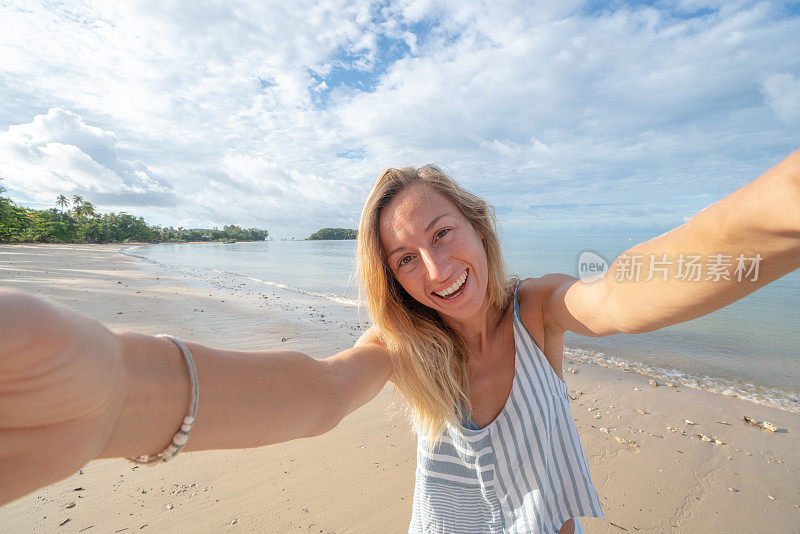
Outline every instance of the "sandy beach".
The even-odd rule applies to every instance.
[[[0,507],[0,532],[223,532],[400,532],[407,531],[411,513],[416,442],[402,413],[389,414],[394,387],[388,386],[375,399],[323,436],[255,449],[185,453],[165,465],[141,468],[121,459],[92,462],[71,477]],[[800,415],[685,387],[650,386],[648,377],[566,360],[564,376],[571,396],[571,409],[607,519],[581,518],[586,533],[655,532],[800,532]],[[292,348],[322,359],[351,346],[361,331],[355,308],[272,287],[242,291],[230,278],[198,276],[121,254],[120,245],[0,245],[0,285],[20,289],[63,303],[114,328],[153,334],[168,333],[211,346],[248,350]],[[743,416],[775,424],[776,433],[744,424]]]

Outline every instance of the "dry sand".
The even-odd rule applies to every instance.
[[[323,436],[255,449],[185,453],[166,465],[139,468],[122,459],[91,462],[79,473],[0,508],[0,532],[213,532],[226,531],[255,532],[405,532],[410,518],[416,443],[402,415],[386,415],[393,389],[388,385],[377,398]],[[581,518],[586,533],[653,532],[800,532],[800,416],[689,388],[650,387],[647,377],[564,360],[577,374],[564,373],[572,397],[571,408],[607,519]],[[249,289],[231,278],[169,269],[118,253],[121,246],[40,245],[34,246],[0,246],[0,285],[18,288],[62,302],[114,328],[154,334],[166,332],[208,345],[247,350],[293,347],[320,359],[350,346],[360,333],[356,313],[350,308],[275,288]],[[776,424],[779,432],[756,429],[742,422],[745,415]],[[719,439],[722,445],[702,441],[696,433]]]

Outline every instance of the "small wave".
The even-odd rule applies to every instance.
[[[258,283],[294,292],[321,298],[342,304],[356,307],[360,306],[358,300],[330,293],[311,290],[300,288],[279,282],[264,280],[259,278],[241,274],[212,269],[212,272],[229,276],[240,277]]]
[[[632,361],[598,352],[582,349],[574,349],[565,347],[564,354],[571,359],[585,363],[589,363],[611,369],[632,372],[658,380],[669,382],[730,397],[736,397],[766,406],[776,408],[793,413],[800,413],[800,395],[777,388],[767,387],[735,379],[720,377],[712,377],[672,368],[667,368],[640,362]]]
[[[160,261],[138,254],[131,252],[140,247],[132,247],[120,251],[121,254],[143,260],[169,269],[187,276],[197,276],[193,271],[202,270],[211,273],[221,274],[230,277],[249,280],[256,283],[270,286],[293,292],[325,299],[334,302],[354,307],[359,307],[359,300],[336,294],[306,289],[300,288],[283,283],[266,280],[238,273],[213,269],[206,269],[202,267],[195,267],[188,269],[184,266]]]

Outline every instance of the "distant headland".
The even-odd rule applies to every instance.
[[[357,230],[341,228],[323,228],[312,234],[306,240],[353,240],[357,238]]]

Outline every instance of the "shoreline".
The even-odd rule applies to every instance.
[[[565,340],[564,355],[570,360],[579,361],[622,372],[632,372],[662,382],[670,382],[728,397],[736,397],[758,404],[783,410],[792,413],[800,414],[800,391],[792,391],[779,386],[768,386],[746,378],[733,378],[695,370],[689,370],[667,364],[649,363],[619,356],[614,348],[594,349],[571,346],[570,340]],[[297,287],[283,282],[266,280],[241,273],[213,270],[209,272],[207,268],[188,268],[184,265],[152,258],[131,249],[140,247],[130,247],[120,253],[142,259],[147,262],[162,266],[195,278],[208,279],[220,276],[229,276],[229,284],[250,290],[261,291],[267,286],[290,290],[295,294],[322,298],[330,301],[356,307],[360,306],[357,299],[336,294]],[[367,313],[364,308],[360,313],[366,317]]]
[[[416,442],[403,415],[386,416],[393,388],[388,384],[377,398],[346,418],[336,429],[322,436],[253,449],[187,453],[163,466],[139,469],[124,460],[91,461],[81,473],[0,507],[0,525],[14,532],[77,532],[92,525],[91,531],[188,529],[199,532],[216,532],[224,528],[276,532],[297,528],[325,532],[406,532],[410,518]],[[724,531],[789,531],[800,523],[800,496],[796,482],[800,476],[800,415],[684,386],[651,388],[647,377],[573,360],[565,353],[564,377],[573,398],[569,403],[607,520],[581,518],[586,533],[641,530]],[[225,277],[205,281],[118,253],[132,244],[88,245],[0,245],[0,285],[23,289],[71,306],[111,327],[153,334],[164,331],[205,344],[245,350],[292,348],[321,359],[347,347],[359,336],[357,311],[351,307],[273,287],[242,289]],[[770,421],[780,428],[774,433],[745,425],[744,416]],[[696,433],[720,440],[722,445],[702,441]]]

